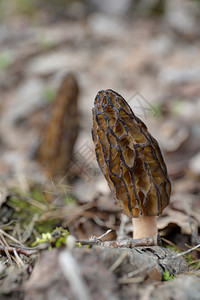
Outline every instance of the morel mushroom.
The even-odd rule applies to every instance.
[[[36,158],[43,167],[48,176],[52,176],[53,178],[61,176],[68,170],[72,158],[74,145],[78,134],[78,107],[77,103],[78,93],[78,87],[77,82],[73,74],[69,73],[70,74],[65,75],[63,79],[60,87],[54,100],[53,101],[51,109],[51,114],[50,118],[43,135],[41,143],[38,149],[36,154]]]
[[[152,237],[157,241],[157,231],[156,216],[160,215],[169,202],[170,197],[171,187],[167,172],[166,166],[158,144],[157,142],[148,131],[146,126],[139,118],[135,116],[130,107],[123,97],[110,89],[98,93],[95,99],[93,111],[93,123],[92,134],[98,163],[102,172],[107,180],[109,187],[114,194],[117,201],[123,209],[124,213],[133,219],[134,239],[140,239]]]

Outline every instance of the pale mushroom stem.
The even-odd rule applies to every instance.
[[[157,236],[158,232],[157,227],[157,221],[156,216],[140,216],[137,218],[132,218],[133,226],[133,232],[134,230],[133,237],[135,239],[141,239],[150,237]]]

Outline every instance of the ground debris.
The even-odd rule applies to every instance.
[[[105,238],[110,241],[127,239],[133,236],[133,227],[131,221],[123,216],[115,205],[106,183],[97,165],[91,138],[91,111],[94,96],[99,89],[112,88],[124,95],[136,116],[141,118],[158,141],[165,158],[172,186],[172,195],[170,203],[158,220],[159,233],[165,246],[181,252],[199,243],[200,217],[199,153],[200,145],[200,97],[199,63],[200,59],[199,42],[199,1],[174,0],[164,1],[118,1],[113,8],[112,0],[106,1],[87,0],[83,1],[0,1],[0,125],[0,207],[0,300],[29,299],[74,299],[72,285],[61,267],[59,258],[67,237],[55,235],[55,229],[62,227],[79,240],[87,240],[91,236],[101,237],[109,228],[113,231]],[[149,247],[144,248],[124,249],[114,249],[103,247],[81,248],[72,250],[67,255],[75,260],[77,271],[74,278],[86,286],[90,297],[97,299],[137,299],[141,300],[158,299],[199,299],[199,284],[200,254],[199,249],[182,257],[174,258],[170,256],[167,262],[163,248]],[[48,123],[54,96],[65,73],[74,73],[80,85],[79,113],[79,135],[74,146],[72,169],[60,174],[63,180],[67,175],[75,181],[66,184],[64,180],[58,184],[45,176],[40,167],[31,157],[32,152],[44,131],[43,125]],[[36,265],[36,254],[27,255],[35,242],[41,257]],[[190,272],[184,272],[185,265],[184,258]],[[171,281],[163,283],[163,279]],[[85,7],[84,13],[81,8]],[[57,247],[52,251],[48,250]]]
[[[182,275],[177,278],[176,277],[173,281],[167,282],[163,285],[160,285],[155,288],[154,289],[149,295],[149,300],[157,299],[169,300],[168,299],[174,300],[178,299],[185,300],[192,299],[197,300],[199,299],[200,291],[200,278],[197,276],[193,275],[193,276],[186,275]]]
[[[43,252],[29,280],[25,285],[26,300],[39,299],[49,299],[50,294],[53,300],[53,295],[56,295],[56,299],[62,299],[67,295],[68,299],[80,299],[73,287],[80,284],[85,291],[88,299],[120,299],[120,293],[125,293],[126,289],[128,295],[133,284],[139,284],[145,288],[150,282],[161,282],[164,270],[168,269],[171,274],[176,275],[186,271],[187,267],[185,260],[181,257],[173,259],[174,252],[164,248],[158,247],[137,247],[133,249],[123,248],[112,249],[99,246],[95,246],[89,249],[84,247],[75,249],[71,251],[67,250],[59,250],[55,249],[50,252]],[[132,296],[125,299],[134,299],[130,297],[137,296],[140,290],[139,286]],[[73,272],[70,268],[71,263],[73,266]],[[71,280],[73,276],[73,285]],[[165,263],[161,262],[165,259]]]
[[[66,280],[66,278],[62,271],[59,260],[59,251],[56,249],[50,252],[43,252],[30,278],[25,286],[25,300],[42,299],[65,299],[66,297],[70,300],[76,299],[70,286],[70,280]],[[82,279],[87,286],[92,299],[118,299],[115,295],[115,291],[116,287],[114,277],[106,268],[94,251],[86,248],[79,249],[75,249],[71,255],[75,260],[78,265],[78,271],[81,275]]]
[[[8,300],[13,300],[17,299],[19,300],[24,299],[24,295],[23,284],[29,277],[33,269],[33,267],[37,259],[37,255],[33,255],[29,258],[27,258],[23,255],[20,255],[20,259],[21,258],[23,262],[23,266],[21,265],[20,267],[16,264],[9,265],[4,257],[0,257],[1,264],[0,265],[0,299],[5,300],[10,299]]]

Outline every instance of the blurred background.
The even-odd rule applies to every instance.
[[[76,79],[79,91],[78,100],[78,112],[75,119],[78,127],[76,142],[67,139],[72,149],[67,153],[64,148],[60,150],[64,156],[75,157],[74,164],[78,163],[78,167],[73,172],[68,186],[65,181],[64,189],[69,188],[68,197],[75,198],[78,203],[88,203],[101,200],[95,209],[102,212],[98,215],[84,215],[72,230],[81,237],[85,238],[91,234],[102,233],[108,228],[117,229],[119,224],[114,217],[119,210],[115,207],[106,182],[96,163],[91,135],[92,116],[91,112],[95,96],[99,90],[110,88],[122,95],[129,103],[136,115],[144,121],[152,134],[158,141],[164,155],[173,188],[171,204],[160,219],[159,226],[162,235],[173,235],[175,240],[181,235],[181,245],[185,241],[191,240],[191,227],[197,234],[200,223],[200,121],[200,1],[168,0],[122,0],[47,0],[0,0],[0,165],[0,175],[2,182],[2,194],[6,192],[4,187],[16,186],[25,192],[29,191],[30,183],[41,183],[43,193],[46,182],[45,171],[40,160],[35,159],[37,151],[48,132],[48,123],[59,124],[59,117],[53,121],[51,116],[59,104],[52,105],[65,74],[70,73]],[[51,143],[43,152],[56,143],[56,138],[65,139],[65,131],[52,133]],[[68,122],[73,122],[69,116],[72,112],[73,100],[66,111]],[[60,155],[59,151],[54,154],[53,160]],[[110,213],[103,216],[102,211]]]

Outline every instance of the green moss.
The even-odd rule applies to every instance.
[[[34,234],[37,235],[44,233],[51,232],[56,226],[60,225],[61,221],[62,220],[44,219],[44,221],[39,221],[40,217],[46,212],[52,211],[56,209],[54,206],[46,202],[41,192],[37,189],[33,189],[28,195],[23,195],[18,192],[13,193],[6,202],[7,206],[13,209],[12,216],[12,220],[16,220],[19,225],[20,230],[22,235],[27,230],[27,226],[33,222],[33,229],[27,241],[27,245],[29,245],[35,240]]]
[[[15,213],[14,211],[13,217],[16,217],[22,220],[26,220],[29,221],[35,214],[40,215],[41,213],[41,209],[36,206],[30,204],[30,202],[27,202],[26,199],[19,199],[21,198],[16,195],[10,197],[7,203],[7,205],[13,208],[14,208]]]
[[[34,199],[40,202],[42,202],[46,204],[46,202],[44,198],[43,193],[42,193],[40,188],[35,188],[31,189],[31,190],[29,195]]]
[[[34,227],[38,232],[39,234],[43,233],[50,232],[57,226],[55,225],[59,225],[60,222],[58,220],[57,222],[54,220],[46,220],[42,222],[36,222]]]
[[[191,254],[189,253],[183,256],[187,263],[188,264],[190,264],[192,261]]]
[[[170,281],[174,279],[173,273],[172,275],[166,268],[163,273],[163,281]]]
[[[183,256],[186,262],[187,262],[188,268],[197,270],[198,268],[199,270],[200,265],[200,261],[197,261],[197,259],[192,258],[190,253],[187,254]]]
[[[9,196],[5,204],[6,211],[6,215],[8,222],[13,221],[12,225],[7,231],[10,235],[17,239],[28,246],[35,245],[46,242],[52,247],[59,247],[66,243],[66,238],[68,234],[67,230],[60,227],[62,223],[62,218],[59,218],[59,214],[56,214],[56,210],[61,208],[59,207],[57,208],[55,201],[56,197],[60,196],[65,204],[66,205],[70,205],[74,203],[75,199],[71,196],[66,195],[63,190],[58,190],[58,193],[55,195],[51,193],[51,198],[46,201],[45,195],[41,186],[35,186],[31,187],[29,193],[23,193],[18,187],[14,187],[9,190]],[[49,201],[53,203],[52,205]],[[52,216],[56,215],[56,217]]]
[[[181,251],[175,247],[170,245],[168,245],[164,248],[170,249],[175,252],[176,252],[180,253]]]
[[[71,196],[66,196],[63,200],[65,205],[69,205],[76,204],[76,199]]]
[[[188,268],[193,269],[198,269],[199,266],[200,268],[200,261],[197,261],[197,259],[192,257],[190,252],[189,254],[188,252],[188,254],[183,255],[183,257],[185,260],[187,264]],[[174,247],[170,245],[167,245],[166,248],[173,250],[175,252],[181,253],[181,251]]]

